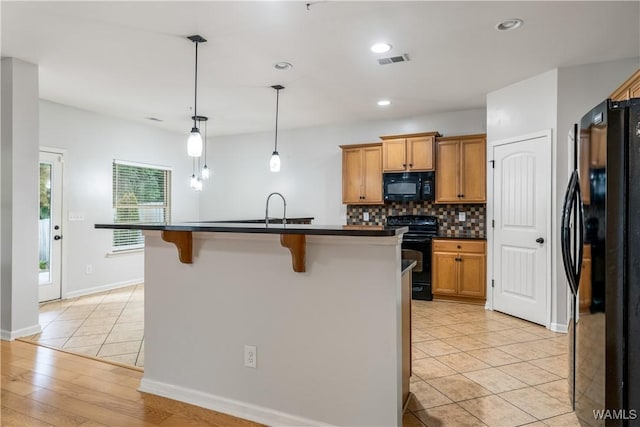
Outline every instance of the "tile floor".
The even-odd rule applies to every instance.
[[[414,301],[412,307],[413,374],[410,387],[414,394],[404,418],[404,427],[490,426],[503,427],[526,425],[533,427],[563,427],[580,426],[570,407],[567,384],[567,335],[552,333],[543,327],[503,314],[485,310],[483,306],[444,302]],[[44,304],[40,308],[40,322],[44,331],[27,339],[46,345],[141,367],[144,363],[143,284],[92,295]]]
[[[500,313],[485,310],[483,306],[436,301],[430,302],[414,301],[412,307],[412,324],[413,374],[411,378],[411,390],[414,395],[404,419],[404,427],[487,426],[505,427],[526,425],[532,427],[545,426],[569,427],[580,426],[570,406],[567,383],[568,361],[567,335],[554,333],[540,326]]]
[[[143,367],[144,363],[144,288],[141,284],[81,297],[45,303],[40,306],[40,323],[43,329],[41,333],[24,338],[45,345],[91,356],[98,357],[121,363]]]

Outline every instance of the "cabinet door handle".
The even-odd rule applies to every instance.
[[[540,237],[536,239],[536,242],[540,244],[543,244],[544,242],[544,238]]]
[[[403,167],[406,167],[408,165],[405,163],[403,163]]]
[[[463,198],[464,198],[464,194],[461,194],[460,197]]]
[[[413,164],[411,163],[410,162],[409,167],[413,167]]]

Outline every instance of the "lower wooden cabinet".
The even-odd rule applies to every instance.
[[[484,302],[486,297],[486,240],[470,240],[434,239],[432,249],[432,291],[435,298],[452,299],[474,302]]]

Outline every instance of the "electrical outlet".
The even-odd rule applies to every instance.
[[[370,218],[369,213],[370,212],[363,212],[363,220],[365,221],[369,221]]]
[[[87,275],[91,274],[93,273],[93,269],[92,264],[87,264],[86,267],[85,271]]]
[[[257,346],[245,345],[244,348],[244,366],[247,367],[252,368],[256,368],[257,366]]]
[[[458,214],[458,220],[461,221],[465,221],[466,219],[466,213],[464,211],[460,211]]]

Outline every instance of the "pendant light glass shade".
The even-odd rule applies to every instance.
[[[199,157],[202,155],[203,145],[202,137],[196,124],[196,120],[198,116],[197,111],[197,99],[198,91],[197,93],[198,73],[198,44],[208,41],[199,35],[194,35],[187,38],[195,44],[195,58],[194,93],[194,108],[193,125],[187,143],[187,151],[189,156],[194,157]]]
[[[210,168],[205,164],[202,169],[201,174],[203,180],[208,180],[210,177]]]
[[[195,174],[192,174],[191,178],[190,176],[190,188],[195,189],[196,189],[197,185],[197,178]]]
[[[203,147],[203,141],[200,133],[198,129],[195,127],[192,129],[187,142],[187,147],[188,155],[192,157],[199,157],[202,155]]]
[[[281,162],[279,154],[276,150],[272,154],[270,161],[270,171],[273,172],[279,172],[281,167]]]
[[[270,159],[270,171],[275,173],[280,171],[281,167],[281,160],[279,154],[277,150],[278,134],[278,128],[279,106],[279,91],[285,88],[281,85],[273,85],[272,88],[276,90],[276,106],[275,127],[275,131],[274,150]]]

